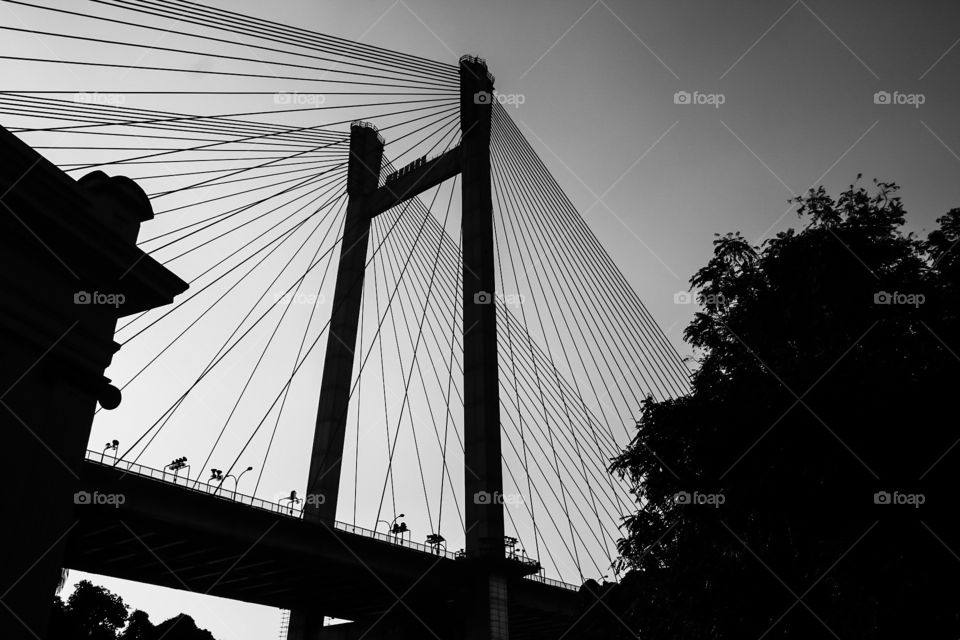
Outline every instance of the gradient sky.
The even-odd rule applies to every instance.
[[[317,29],[447,61],[462,52],[476,52],[487,59],[501,93],[523,94],[525,102],[511,113],[678,348],[684,349],[680,336],[693,311],[673,304],[673,295],[710,256],[713,234],[737,230],[758,241],[797,223],[787,199],[821,183],[834,193],[853,182],[857,174],[900,183],[912,230],[928,230],[936,218],[960,202],[960,125],[956,118],[960,48],[952,49],[960,35],[960,6],[949,2],[702,2],[437,2],[330,2],[320,11],[311,3],[290,2],[279,7],[275,19],[313,25]],[[922,107],[874,104],[876,91],[924,94]],[[676,91],[724,94],[721,107],[674,104]]]
[[[674,293],[686,289],[689,277],[710,258],[713,234],[739,230],[756,242],[798,223],[788,199],[822,183],[834,194],[862,175],[900,183],[911,230],[925,233],[947,209],[960,205],[960,92],[960,5],[942,0],[922,3],[808,0],[708,2],[704,0],[633,2],[622,0],[507,0],[479,2],[428,0],[286,0],[274,2],[207,0],[211,5],[452,63],[463,52],[486,57],[500,93],[524,96],[511,114],[681,353],[689,353],[680,336],[695,309],[674,303]],[[96,581],[122,594],[129,604],[148,610],[155,621],[186,611],[220,640],[275,636],[279,619],[275,610],[96,577]],[[922,96],[922,106],[874,104],[877,91]],[[722,95],[720,107],[675,103],[676,92]],[[0,20],[15,19],[20,9],[2,6]]]

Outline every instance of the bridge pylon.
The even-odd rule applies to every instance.
[[[304,515],[309,519],[321,519],[332,526],[336,515],[347,415],[361,307],[370,228],[373,216],[364,197],[377,190],[383,155],[384,142],[373,126],[367,123],[355,122],[351,126],[348,166],[347,189],[348,199],[330,322],[308,478]]]
[[[459,64],[461,140],[459,146],[417,166],[382,185],[378,184],[385,142],[369,123],[354,123],[351,127],[347,211],[326,351],[309,472],[305,515],[331,527],[335,519],[346,425],[371,219],[460,173],[461,177],[463,254],[464,416],[465,581],[458,616],[462,623],[461,637],[468,639],[501,640],[508,638],[507,592],[510,567],[504,556],[503,508],[497,498],[502,495],[502,482],[492,195],[491,191],[490,140],[494,80],[483,59],[464,55]],[[293,609],[290,621],[289,640],[304,640],[322,637],[322,602],[316,610]]]
[[[508,638],[507,593],[507,574],[504,559],[504,531],[503,508],[498,498],[503,494],[501,456],[494,241],[490,159],[490,138],[493,97],[493,78],[482,59],[463,57],[460,62],[460,83],[463,269],[464,455],[466,551],[467,560],[477,568],[470,573],[469,595],[466,601],[465,639],[499,640]]]

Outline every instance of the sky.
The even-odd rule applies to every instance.
[[[500,94],[515,97],[506,108],[680,353],[691,354],[681,336],[695,309],[675,297],[710,256],[714,234],[739,231],[756,243],[799,223],[789,199],[819,184],[835,195],[862,174],[864,185],[874,178],[900,183],[911,231],[926,233],[939,215],[960,204],[960,124],[955,116],[960,100],[956,79],[960,70],[960,5],[942,0],[913,4],[888,1],[707,1],[545,0],[486,1],[394,0],[343,1],[281,0],[272,3],[208,0],[211,5],[450,63],[466,52],[486,58]],[[149,611],[155,621],[186,611],[221,640],[272,636],[280,624],[277,610],[155,588],[97,576],[93,580],[121,594],[129,604]],[[0,69],[5,85],[48,82],[5,63]],[[22,8],[0,5],[3,24],[30,19]],[[91,443],[109,439],[120,427],[96,423]],[[172,444],[157,459],[179,455]],[[272,489],[287,487],[285,476]]]
[[[690,276],[709,258],[713,234],[739,230],[757,242],[798,222],[787,200],[821,183],[835,194],[862,173],[867,184],[873,178],[900,183],[912,230],[930,229],[936,217],[957,205],[960,132],[954,113],[958,97],[957,7],[955,3],[831,2],[436,2],[335,3],[314,23],[321,32],[334,24],[347,26],[344,34],[437,59],[451,59],[462,51],[477,52],[487,59],[501,93],[522,94],[526,100],[511,113],[678,348],[684,350],[681,334],[693,311],[673,304],[673,293],[687,288]],[[678,91],[723,95],[723,104],[685,105],[673,102]],[[923,96],[921,106],[874,103],[877,91]],[[296,2],[278,12],[278,21],[300,16]]]

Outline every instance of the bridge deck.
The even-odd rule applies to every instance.
[[[321,610],[327,615],[350,620],[374,619],[392,608],[403,610],[398,598],[422,619],[448,618],[460,608],[471,561],[455,558],[452,553],[345,524],[330,525],[301,519],[299,511],[278,504],[223,492],[202,483],[194,490],[170,481],[174,475],[139,466],[126,470],[89,459],[82,465],[81,486],[89,493],[123,495],[123,504],[86,504],[77,507],[78,523],[70,533],[66,563],[72,569],[287,609],[306,606]],[[560,633],[570,625],[579,606],[579,597],[573,585],[524,577],[524,562],[513,561],[517,574],[510,587],[510,620],[516,636]]]

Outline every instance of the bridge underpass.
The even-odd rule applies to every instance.
[[[123,496],[122,504],[88,504],[78,510],[77,526],[71,531],[65,561],[68,567],[86,572],[285,609],[321,607],[329,616],[371,625],[370,638],[390,628],[391,618],[404,618],[423,633],[454,634],[455,623],[463,616],[466,595],[463,588],[472,573],[471,562],[447,551],[413,543],[405,546],[394,536],[356,528],[348,524],[306,520],[299,509],[232,495],[218,486],[204,484],[198,489],[175,483],[171,472],[113,466],[110,457],[101,463],[91,451],[81,470],[80,490],[94,496]],[[539,569],[529,559],[505,561],[511,572],[509,610],[512,638],[556,637],[571,626],[585,605],[574,586],[531,579]],[[427,624],[428,630],[409,614],[410,609]]]

